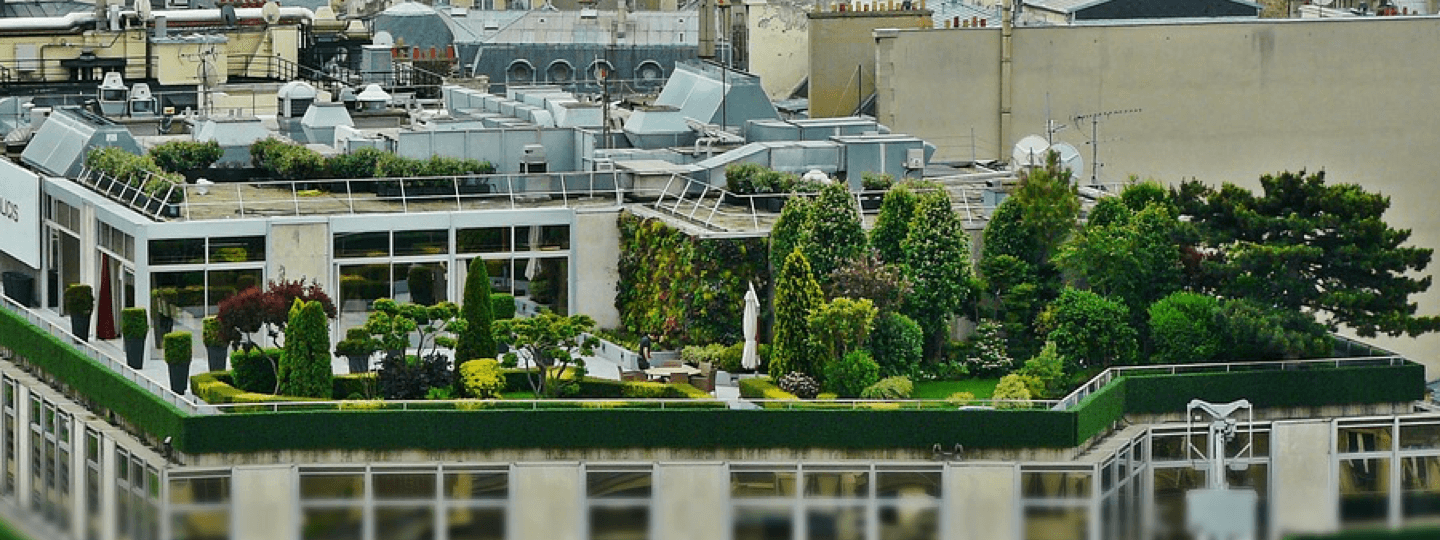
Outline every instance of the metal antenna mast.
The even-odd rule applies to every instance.
[[[1101,142],[1098,136],[1098,125],[1101,119],[1117,115],[1143,112],[1142,109],[1137,108],[1082,114],[1074,117],[1074,122],[1077,127],[1087,120],[1091,123],[1092,131],[1088,144],[1092,147],[1092,185],[1098,185],[1098,172],[1103,165],[1098,159],[1099,143]]]

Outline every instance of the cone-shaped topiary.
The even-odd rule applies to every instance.
[[[285,334],[285,342],[279,365],[278,376],[279,394],[283,395],[330,399],[333,389],[333,374],[331,366],[326,314],[320,302],[316,301],[307,302],[297,299],[292,306]]]
[[[470,360],[496,357],[496,347],[491,328],[494,316],[490,282],[485,262],[477,257],[471,261],[465,283],[461,316],[467,323],[465,330],[460,334],[455,354],[457,367]]]

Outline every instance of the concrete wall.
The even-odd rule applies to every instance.
[[[1019,514],[1018,470],[1014,464],[995,463],[991,464],[969,464],[959,467],[949,467],[944,488],[947,497],[941,523],[944,540],[969,540],[1021,538]]]
[[[1069,125],[1055,137],[1084,150],[1088,169],[1090,124],[1075,126],[1075,115],[1125,109],[1143,109],[1139,113],[1111,116],[1099,123],[1101,181],[1120,181],[1131,175],[1173,183],[1192,177],[1214,185],[1226,181],[1257,190],[1260,175],[1283,170],[1325,170],[1331,182],[1357,183],[1392,197],[1392,208],[1386,219],[1395,227],[1413,229],[1412,244],[1440,248],[1440,216],[1429,207],[1440,195],[1440,184],[1427,181],[1440,164],[1440,156],[1423,148],[1440,123],[1440,109],[1432,106],[1432,87],[1440,78],[1440,63],[1415,61],[1416,53],[1440,45],[1440,18],[1428,17],[1373,18],[1015,28],[1013,42],[1013,127],[1002,141],[999,132],[1000,28],[935,31],[900,31],[879,38],[877,61],[879,121],[895,130],[925,139],[939,146],[938,158],[969,158],[972,127],[979,156],[1002,158],[1021,136],[1043,132],[1047,108],[1055,121]],[[1440,350],[1440,335],[1414,339],[1377,339],[1376,343],[1430,364],[1432,376],[1437,372],[1433,351]],[[1440,290],[1417,296],[1421,313],[1440,313]]]
[[[233,538],[271,538],[275,539],[292,538],[300,528],[295,471],[292,466],[281,465],[262,467],[238,467],[233,470],[231,478],[231,495],[234,501],[231,523]]]
[[[579,463],[562,464],[549,463],[545,464],[519,464],[511,469],[510,485],[513,492],[511,501],[544,501],[543,504],[515,504],[510,506],[509,536],[513,538],[545,538],[555,540],[581,540],[586,518],[584,503],[585,487],[582,480]]]
[[[283,223],[271,222],[267,238],[266,275],[271,279],[279,279],[282,275],[287,279],[316,280],[326,291],[338,291],[338,285],[330,282],[330,257],[331,235],[328,221],[321,220],[307,223]]]
[[[620,326],[620,317],[614,301],[618,283],[619,235],[617,224],[619,207],[595,211],[577,210],[571,240],[575,263],[570,265],[573,298],[571,312],[587,314],[594,318],[599,328],[614,328]]]
[[[1331,438],[1331,424],[1323,419],[1291,422],[1277,422],[1272,425],[1271,440],[1271,455],[1275,456],[1271,465],[1271,490],[1269,501],[1271,506],[1272,528],[1277,538],[1302,533],[1323,533],[1335,531],[1339,525],[1338,506],[1335,501],[1336,490],[1332,472],[1331,459],[1334,447]]]
[[[655,538],[682,538],[690,540],[726,540],[730,538],[731,525],[727,513],[719,510],[730,506],[729,494],[730,483],[726,466],[722,463],[698,463],[693,464],[666,464],[658,466],[655,473],[655,500],[652,506],[652,529]]]
[[[748,72],[760,76],[764,92],[773,99],[785,99],[809,73],[808,38],[809,24],[805,13],[813,9],[814,2],[803,0],[747,0],[745,4],[747,11]]]
[[[839,12],[828,6],[826,11],[809,13],[809,102],[811,118],[851,116],[863,100],[875,91],[875,41],[871,32],[877,28],[927,28],[932,26],[931,12],[927,10],[857,12],[853,11]]]

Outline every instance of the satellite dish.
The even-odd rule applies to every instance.
[[[267,24],[274,24],[280,21],[280,9],[278,3],[272,0],[269,0],[263,6],[261,12],[263,18]]]
[[[233,5],[227,5],[229,4],[221,6],[220,10],[222,19],[227,27],[234,27],[239,22]]]
[[[1012,152],[1012,168],[1044,166],[1045,158],[1045,152],[1050,146],[1046,138],[1036,135],[1029,135],[1017,142]]]
[[[1083,159],[1079,151],[1074,147],[1067,143],[1057,143],[1049,148],[1058,154],[1059,165],[1066,170],[1070,171],[1072,180],[1083,177],[1084,173],[1084,166]]]

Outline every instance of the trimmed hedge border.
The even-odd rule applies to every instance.
[[[1384,530],[1366,530],[1341,532],[1332,534],[1312,535],[1300,535],[1288,536],[1286,540],[1432,540],[1440,537],[1440,528],[1430,527],[1422,527],[1398,531]]]
[[[658,391],[649,384],[587,379],[581,383],[596,392],[615,393],[578,408],[566,403],[547,404],[525,413],[502,401],[436,403],[437,409],[386,410],[384,401],[355,401],[344,410],[261,412],[192,416],[129,381],[7,309],[0,309],[0,342],[58,381],[155,438],[170,436],[177,451],[194,454],[321,449],[426,450],[549,448],[818,448],[851,449],[924,448],[962,444],[977,448],[1070,448],[1102,433],[1125,413],[1167,413],[1181,411],[1192,398],[1223,402],[1245,397],[1258,407],[1313,406],[1414,401],[1424,396],[1424,367],[1418,364],[1290,369],[1124,376],[1091,395],[1072,410],[951,410],[907,409],[888,411],[879,423],[871,410],[725,410],[677,407],[635,409],[624,397]],[[785,399],[785,394],[763,377],[741,380],[741,394],[750,398]],[[196,394],[225,393],[223,373],[194,376]],[[704,393],[687,385],[666,385],[675,397],[698,397]],[[336,390],[358,388],[360,378],[336,380]],[[724,407],[724,403],[696,400],[696,407]],[[596,429],[597,414],[604,414],[604,429]],[[851,429],[820,429],[816,426],[855,426]],[[230,387],[229,400],[245,394]],[[536,408],[531,403],[513,403],[516,408]],[[524,375],[507,369],[507,379]]]

